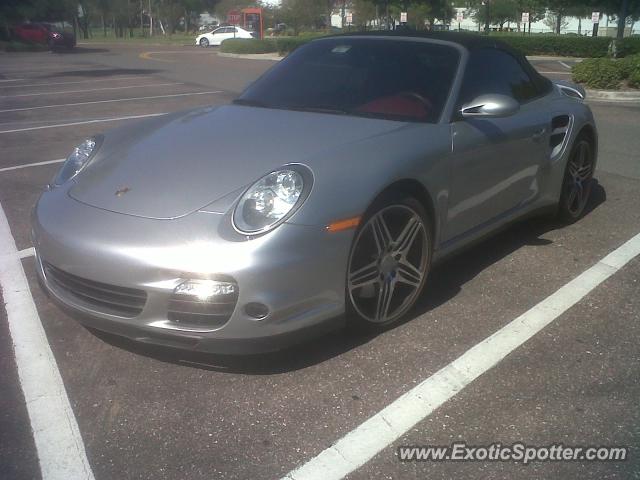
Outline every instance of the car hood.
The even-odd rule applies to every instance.
[[[229,105],[217,108],[205,108],[156,118],[106,134],[103,145],[96,156],[76,179],[76,183],[68,190],[70,196],[86,204],[114,212],[156,219],[169,219],[183,216],[205,207],[215,201],[254,182],[270,171],[287,163],[304,163],[313,170],[314,162],[332,162],[331,151],[349,143],[384,134],[404,126],[398,122],[319,113],[279,110]]]

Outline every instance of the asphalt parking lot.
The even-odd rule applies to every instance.
[[[146,117],[197,106],[227,103],[272,62],[218,57],[214,49],[115,46],[78,47],[75,53],[0,54],[0,232],[4,212],[15,245],[0,245],[0,263],[17,249],[36,310],[62,381],[77,430],[75,457],[87,457],[83,478],[110,479],[244,479],[281,478],[323,452],[396,399],[553,294],[640,232],[640,105],[592,103],[601,136],[597,182],[587,216],[573,225],[561,227],[543,218],[516,225],[436,268],[411,320],[378,336],[355,336],[340,332],[274,355],[233,358],[176,352],[139,345],[83,328],[48,300],[37,284],[30,240],[29,211],[71,147],[87,136]],[[640,259],[634,258],[511,354],[353,472],[347,478],[441,478],[526,479],[549,478],[640,479],[640,302],[639,297]],[[0,308],[0,479],[56,478],[57,466],[38,461],[39,430],[32,431],[9,330],[7,310]],[[399,462],[396,453],[400,445],[447,445],[458,440],[474,446],[501,443],[629,446],[631,456],[624,462],[541,462],[528,465],[512,462]],[[535,67],[552,78],[569,78],[570,61],[535,60]],[[28,399],[46,408],[47,399]],[[60,463],[75,461],[61,452]]]

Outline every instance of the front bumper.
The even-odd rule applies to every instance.
[[[39,279],[46,291],[80,321],[88,326],[139,341],[192,350],[225,353],[259,352],[279,349],[310,335],[317,334],[341,325],[344,311],[345,272],[352,232],[330,233],[320,226],[301,226],[286,223],[266,235],[250,240],[235,234],[230,227],[229,216],[198,212],[173,220],[156,220],[115,213],[88,206],[70,198],[63,187],[44,193],[34,209],[32,227]],[[186,280],[222,279],[232,279],[238,286],[237,301],[228,319],[221,325],[185,325],[170,319],[167,311],[175,288]],[[122,315],[78,296],[47,275],[46,265],[87,283],[146,292],[146,298],[140,312],[133,315]],[[269,315],[259,320],[247,313],[246,305],[257,303],[266,306]]]
[[[67,35],[56,36],[58,37],[49,36],[49,44],[54,47],[61,47],[72,48],[76,45],[76,41],[75,37]]]

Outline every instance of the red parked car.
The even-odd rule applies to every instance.
[[[76,39],[73,33],[67,32],[53,24],[47,23],[25,23],[13,28],[13,34],[14,38],[20,41],[31,43],[47,44],[52,49],[59,46],[70,48],[74,47],[76,43]]]

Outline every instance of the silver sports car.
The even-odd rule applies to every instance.
[[[538,74],[525,58],[490,38],[452,34],[413,35],[376,33],[328,37],[310,42],[267,71],[230,105],[168,114],[90,138],[75,148],[36,205],[33,215],[33,237],[40,280],[48,293],[90,327],[150,343],[188,349],[228,353],[270,350],[344,323],[375,328],[387,327],[405,317],[419,297],[432,264],[519,217],[549,209],[570,223],[582,215],[589,197],[596,162],[597,136],[593,117],[580,86],[554,83]]]

